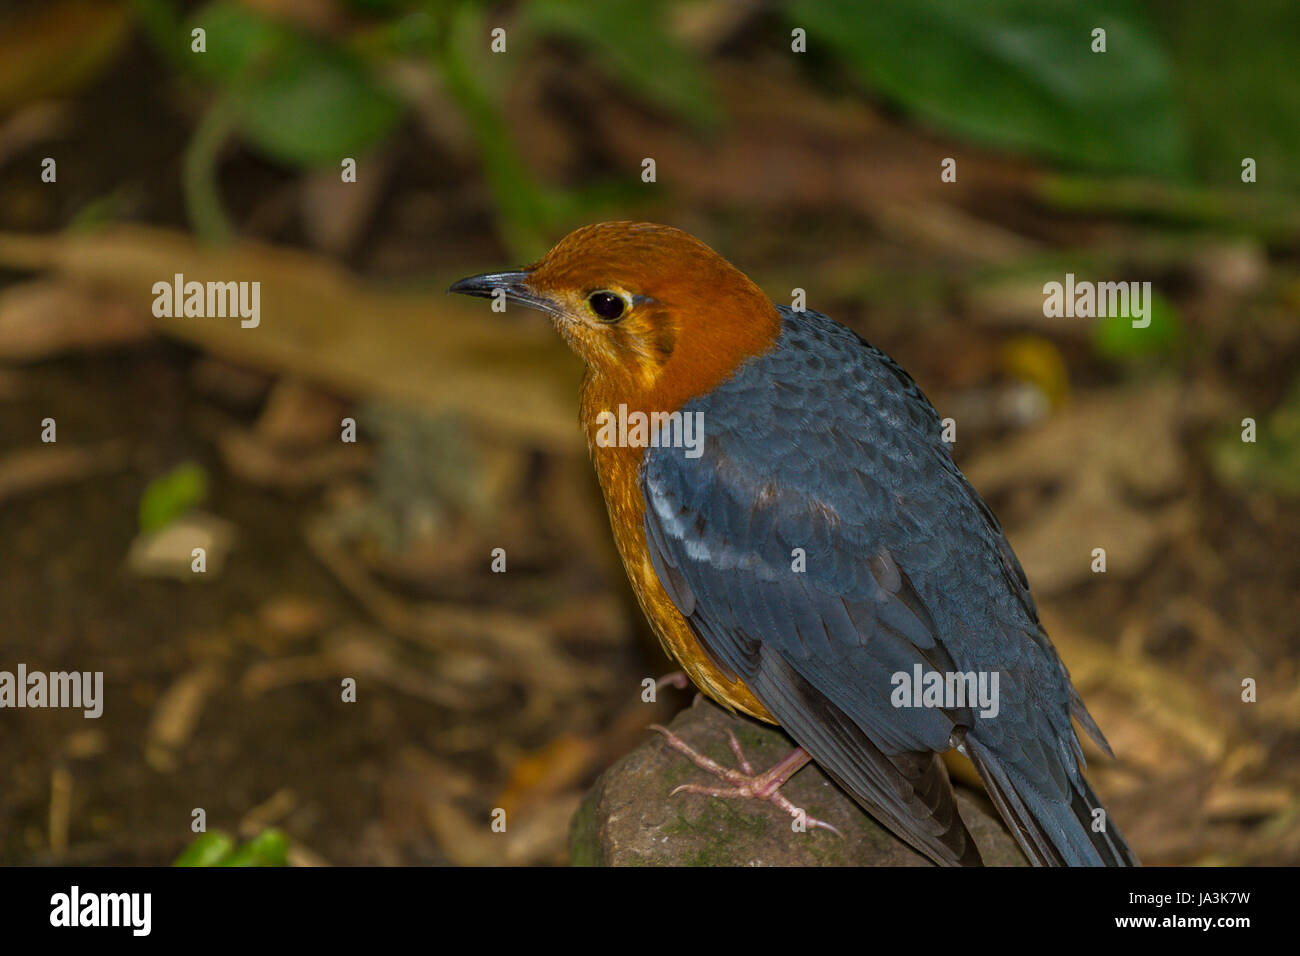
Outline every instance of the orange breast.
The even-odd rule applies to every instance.
[[[645,503],[638,480],[643,447],[601,447],[598,438],[600,416],[625,406],[627,413],[646,416],[679,410],[692,397],[707,393],[748,359],[776,347],[782,323],[775,306],[749,279],[711,252],[694,250],[657,278],[653,313],[646,316],[643,327],[654,327],[669,347],[647,352],[639,347],[617,353],[617,339],[608,339],[589,362],[583,383],[580,414],[618,548],[639,601],[663,647],[703,693],[724,706],[771,723],[776,722],[743,682],[732,678],[715,665],[659,581],[648,554],[644,528]],[[709,314],[688,317],[670,303],[713,303]]]
[[[660,582],[648,554],[644,531],[644,501],[638,479],[641,448],[593,447],[592,454],[599,481],[603,491],[616,543],[628,575],[641,606],[666,653],[679,664],[693,682],[704,694],[722,705],[770,723],[777,723],[745,684],[719,670],[699,643],[686,619],[673,603]]]

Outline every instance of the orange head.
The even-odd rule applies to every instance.
[[[750,279],[703,243],[683,231],[663,225],[620,221],[587,225],[567,235],[538,262],[517,272],[493,273],[462,279],[448,291],[487,297],[503,294],[507,300],[547,312],[571,348],[587,363],[587,386],[613,401],[671,411],[690,398],[707,391],[731,374],[741,362],[774,346],[781,324],[774,305]]]

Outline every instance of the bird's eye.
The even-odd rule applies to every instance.
[[[595,315],[605,321],[614,321],[620,318],[625,310],[625,303],[622,297],[612,292],[602,290],[591,293],[587,299],[588,306]]]

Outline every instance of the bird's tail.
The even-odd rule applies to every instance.
[[[1040,774],[1037,784],[1010,760],[1001,760],[982,744],[968,736],[963,746],[975,766],[991,798],[1032,864],[1038,866],[1137,866],[1141,864],[1081,772],[1064,775],[1064,788],[1044,787]]]

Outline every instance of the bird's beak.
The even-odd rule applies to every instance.
[[[512,272],[490,273],[464,278],[449,286],[448,292],[493,299],[498,293],[503,293],[507,300],[531,308],[558,315],[560,311],[558,305],[549,299],[534,292],[527,284],[528,272]]]

